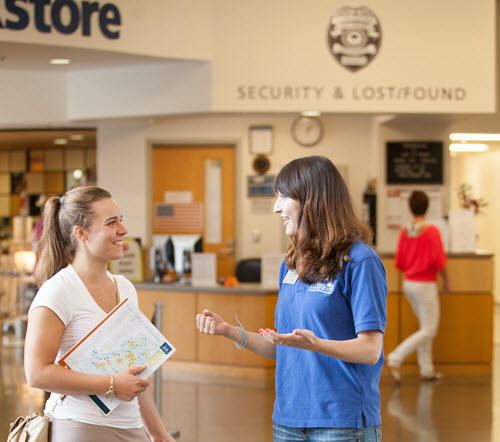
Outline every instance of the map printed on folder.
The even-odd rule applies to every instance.
[[[75,371],[86,374],[113,375],[125,369],[145,365],[147,369],[136,375],[143,379],[147,378],[158,368],[176,351],[171,344],[137,307],[131,304],[127,297],[111,311],[99,324],[58,361],[59,365],[66,366]],[[117,398],[107,398],[103,395],[89,395],[89,397],[106,416],[123,401]]]

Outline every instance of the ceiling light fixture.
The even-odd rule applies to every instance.
[[[461,144],[450,144],[449,149],[452,152],[484,152],[489,150],[489,146],[488,146],[484,144],[470,144],[465,143]]]
[[[73,172],[73,177],[77,180],[81,179],[83,175],[83,171],[80,169],[75,169]]]
[[[82,141],[84,139],[84,135],[82,134],[74,134],[69,136],[70,140],[75,141]]]
[[[70,63],[70,60],[68,59],[53,59],[49,61],[51,64],[62,65],[66,65]]]
[[[321,115],[321,112],[316,110],[306,110],[301,113],[302,116],[315,117],[317,117]]]
[[[500,134],[490,133],[453,133],[448,137],[453,141],[500,141]]]
[[[64,145],[68,144],[68,140],[65,138],[56,138],[58,139],[54,139],[54,144],[57,145]]]

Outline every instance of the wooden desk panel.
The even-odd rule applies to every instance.
[[[386,271],[388,288],[388,293],[399,293],[401,290],[401,283],[402,275],[400,271],[395,268],[395,258],[383,258],[382,261],[384,265]]]
[[[389,354],[393,350],[395,349],[399,342],[400,326],[400,318],[399,309],[400,295],[396,293],[389,293],[387,300],[387,322],[386,329],[384,335],[384,351],[385,355]]]
[[[447,269],[451,292],[456,293],[492,293],[493,289],[494,262],[492,258],[455,258],[447,260]],[[438,278],[438,283],[441,283],[440,278]]]
[[[489,294],[444,294],[440,296],[441,316],[438,334],[434,340],[433,351],[433,358],[435,363],[473,364],[488,364],[492,362],[493,337],[493,296]],[[405,339],[419,329],[419,324],[408,301],[402,295],[401,300],[401,339]],[[417,363],[416,355],[414,354],[405,360],[405,363]]]
[[[141,308],[148,317],[152,315],[154,302],[160,301],[164,303],[163,322],[163,332],[178,350],[173,357],[180,364],[198,364],[200,371],[220,369],[223,373],[246,370],[258,375],[271,377],[275,363],[250,352],[236,349],[233,342],[221,337],[206,336],[199,333],[195,326],[195,314],[206,308],[215,311],[227,321],[236,325],[235,312],[247,331],[258,332],[258,328],[274,328],[274,312],[278,295],[273,293],[225,293],[217,291],[169,291],[140,289],[138,293]],[[434,340],[434,359],[440,371],[460,374],[491,371],[493,340],[493,257],[458,257],[449,257],[448,268],[452,294],[440,294],[441,318],[438,335]],[[384,339],[384,349],[386,356],[404,339],[418,329],[418,322],[402,291],[403,276],[394,266],[394,258],[386,256],[383,260],[387,274],[389,290],[387,302],[387,324]],[[417,374],[416,356],[412,355],[405,362],[404,370]]]
[[[235,316],[236,313],[245,330],[258,333],[259,328],[274,328],[274,311],[277,300],[277,295],[263,296],[218,294],[214,293],[198,293],[197,312],[202,312],[205,308],[215,312],[228,322],[238,326]],[[236,348],[233,342],[223,337],[205,335],[198,333],[196,338],[197,344],[197,361],[205,362],[264,367],[274,367],[275,362],[248,351],[243,351]]]
[[[168,292],[158,291],[138,290],[139,307],[144,314],[150,319],[152,319],[155,302],[161,302],[163,306],[162,322],[163,322],[162,332],[173,345],[177,351],[172,355],[171,359],[195,361],[196,357],[196,342],[197,330],[195,325],[196,299],[196,294],[188,292]]]

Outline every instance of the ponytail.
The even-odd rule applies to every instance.
[[[43,228],[40,243],[40,252],[35,273],[35,281],[39,287],[50,278],[73,261],[77,247],[77,240],[73,233],[73,227],[89,228],[93,214],[92,203],[107,198],[111,198],[111,194],[105,190],[97,187],[90,186],[88,187],[78,187],[71,190],[62,197],[54,196],[48,198],[42,210]]]

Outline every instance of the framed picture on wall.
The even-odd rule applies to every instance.
[[[249,149],[251,154],[258,155],[264,155],[271,154],[273,150],[273,130],[272,126],[264,125],[257,125],[249,127]]]
[[[248,197],[274,197],[275,195],[273,187],[275,176],[253,175],[255,176],[248,176]]]

